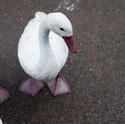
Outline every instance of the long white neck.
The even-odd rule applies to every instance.
[[[39,40],[40,44],[45,46],[48,45],[49,45],[49,36],[50,30],[46,24],[47,23],[43,22],[40,24],[39,31]],[[44,23],[45,23],[45,24],[44,25]]]

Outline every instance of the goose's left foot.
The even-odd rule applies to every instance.
[[[42,82],[29,77],[27,79],[22,82],[19,88],[20,91],[25,93],[29,95],[35,96],[39,91],[40,89],[44,87],[44,83],[42,83]]]
[[[67,82],[61,74],[59,74],[56,78],[51,81],[50,80],[47,84],[51,92],[54,96],[62,94],[69,93],[70,92],[70,88]]]

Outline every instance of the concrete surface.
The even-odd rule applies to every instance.
[[[17,48],[18,40],[24,28],[27,23],[34,15],[35,11],[51,12],[59,5],[59,0],[0,0],[0,86],[2,86],[11,92],[12,97],[10,98],[1,105],[0,106],[0,116],[5,124],[125,124],[125,0],[80,0],[80,3],[78,3],[77,7],[74,11],[70,12],[62,9],[61,11],[65,13],[71,20],[74,28],[74,36],[78,45],[80,50],[79,54],[75,55],[70,55],[66,65],[62,71],[65,77],[69,83],[73,93],[54,97],[49,93],[47,88],[45,88],[39,92],[37,96],[33,97],[25,95],[19,92],[17,88],[21,80],[22,80],[27,76],[20,67],[18,62],[17,55]]]

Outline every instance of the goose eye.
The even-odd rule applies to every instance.
[[[62,31],[64,31],[64,29],[62,28],[59,29]]]

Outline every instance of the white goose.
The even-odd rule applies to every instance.
[[[69,49],[73,53],[77,53],[77,48],[74,44],[72,34],[73,36],[73,32],[71,23],[67,17],[63,14],[58,12],[54,13],[46,14],[42,12],[36,12],[35,16],[34,18],[30,20],[23,33],[19,41],[18,48],[18,55],[19,61],[21,66],[24,70],[30,77],[21,83],[20,88],[21,91],[34,96],[44,85],[45,83],[49,87],[51,92],[55,95],[71,92],[69,86],[63,76],[59,73],[66,61],[68,56],[68,47]]]

